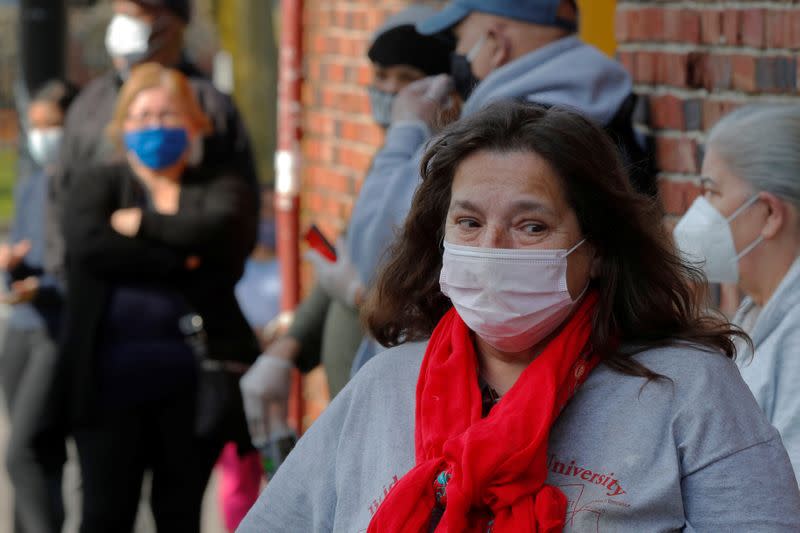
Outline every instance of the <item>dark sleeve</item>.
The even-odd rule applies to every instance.
[[[119,206],[119,185],[123,177],[117,167],[101,167],[74,180],[67,193],[65,214],[62,223],[69,260],[101,277],[110,278],[126,278],[156,280],[169,278],[185,270],[186,255],[164,245],[141,239],[125,237],[114,231],[110,224],[110,216]]]
[[[253,207],[253,198],[245,184],[239,178],[223,177],[204,184],[196,184],[192,187],[208,187],[204,194],[203,208],[198,211],[181,211],[172,215],[161,214],[150,210],[144,211],[138,237],[167,245],[184,249],[203,258],[223,258],[236,257],[242,259],[249,253],[249,242],[253,240],[257,227],[257,216]]]
[[[205,138],[203,164],[204,168],[214,168],[230,172],[249,186],[255,198],[253,205],[254,211],[258,214],[260,207],[260,187],[249,135],[232,98],[218,91],[208,80],[194,78],[192,82],[201,106],[211,119],[213,124],[213,133]]]
[[[300,352],[294,364],[304,373],[311,371],[321,363],[321,350],[323,330],[329,307],[331,303],[331,299],[325,291],[319,285],[315,285],[311,292],[300,304],[295,311],[293,320],[287,334],[298,341],[300,345]]]

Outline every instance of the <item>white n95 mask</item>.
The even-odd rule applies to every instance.
[[[57,162],[60,152],[61,143],[63,136],[63,128],[59,127],[52,127],[50,128],[32,128],[28,134],[28,150],[33,160],[41,167],[45,168]]]
[[[106,48],[110,56],[124,59],[129,67],[145,59],[149,49],[149,41],[153,28],[148,24],[134,17],[123,14],[115,14],[112,19],[107,29],[105,40]]]
[[[533,250],[529,249],[491,249],[456,245],[445,242],[440,282],[441,291],[450,298],[456,310],[468,327],[494,348],[509,353],[520,352],[537,344],[558,328],[568,316],[586,289],[573,301],[567,289],[567,257],[586,240],[582,240],[570,249]]]
[[[758,195],[754,195],[728,217],[726,218],[712,205],[703,196],[699,196],[674,228],[673,235],[677,249],[686,261],[699,264],[710,282],[719,283],[736,283],[739,279],[738,260],[745,256],[763,241],[762,235],[737,254],[729,223],[737,217],[758,200]]]

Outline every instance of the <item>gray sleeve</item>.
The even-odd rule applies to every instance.
[[[800,531],[800,496],[790,461],[779,437],[768,440],[722,458],[684,477],[681,484],[686,521],[685,531],[739,531],[772,533]]]
[[[333,530],[335,511],[337,503],[336,480],[336,455],[341,431],[350,405],[353,387],[346,387],[302,437],[239,526],[236,533],[293,532],[329,532]]]
[[[410,208],[413,196],[420,182],[419,167],[422,155],[422,148],[431,135],[424,125],[413,123],[392,126],[387,133],[385,144],[377,154],[360,190],[348,227],[347,242],[347,252],[363,283],[370,287],[386,251],[393,241],[397,230],[403,223]]]

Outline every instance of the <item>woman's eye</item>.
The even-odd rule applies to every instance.
[[[542,224],[534,223],[530,223],[522,225],[522,230],[527,234],[534,235],[542,232],[546,228]]]
[[[472,219],[460,219],[456,222],[458,226],[463,229],[471,229],[478,228],[480,225],[476,220]]]

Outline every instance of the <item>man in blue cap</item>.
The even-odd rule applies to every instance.
[[[457,41],[450,74],[426,78],[413,83],[400,92],[393,106],[392,119],[384,147],[377,154],[362,188],[351,219],[351,227],[365,228],[357,235],[350,235],[347,252],[354,265],[358,265],[360,279],[369,286],[383,254],[395,235],[395,230],[404,220],[419,181],[419,164],[423,147],[452,104],[454,90],[463,100],[462,117],[470,115],[492,102],[504,99],[521,99],[545,105],[555,105],[571,108],[604,125],[617,143],[633,170],[632,182],[639,190],[655,195],[654,173],[650,172],[649,161],[634,135],[631,118],[634,102],[631,77],[622,67],[595,48],[580,41],[576,34],[578,10],[574,0],[452,0],[438,13],[416,25],[421,34],[434,34],[449,30],[453,32]],[[360,366],[380,349],[373,343],[363,345],[357,359]]]

